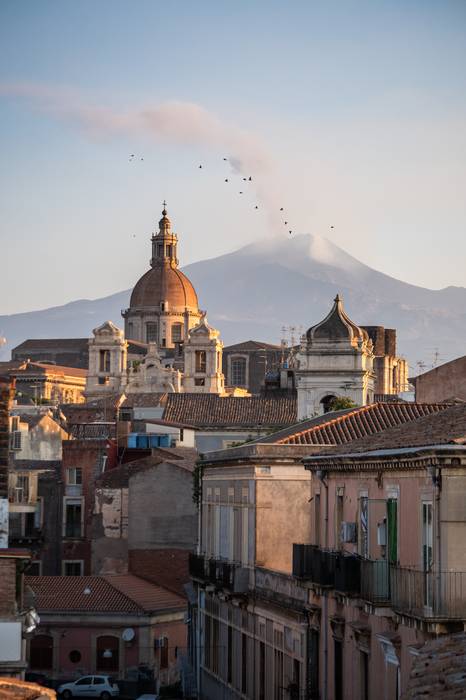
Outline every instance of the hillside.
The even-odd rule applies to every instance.
[[[337,291],[343,295],[346,310],[356,322],[398,328],[399,350],[407,356],[414,370],[419,359],[431,364],[434,351],[438,349],[441,359],[445,361],[464,354],[466,345],[466,288],[450,287],[440,290],[430,290],[405,283],[366,266],[329,241],[309,235],[301,235],[289,240],[271,239],[249,245],[229,254],[191,264],[183,269],[198,291],[201,307],[208,310],[209,321],[220,329],[225,345],[250,338],[279,343],[282,326],[296,325],[306,328],[322,318],[326,314]],[[30,337],[81,337],[90,334],[93,328],[108,318],[122,327],[121,310],[128,305],[130,291],[126,290],[101,299],[82,300],[43,310],[0,317],[0,333],[6,336],[7,344],[1,351],[3,360],[9,358],[12,347]]]

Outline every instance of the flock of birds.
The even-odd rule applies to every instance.
[[[129,158],[129,162],[138,161],[144,161],[144,157],[134,154],[130,154]],[[242,182],[248,183],[253,182],[252,176],[243,177],[242,178]],[[224,183],[230,183],[231,176],[224,178]],[[280,207],[279,211],[283,213],[283,216],[285,216],[285,207]],[[288,220],[283,219],[283,224],[288,227],[289,225]],[[197,169],[205,169],[203,164],[199,164]],[[260,208],[259,204],[255,204],[253,209],[257,210]],[[288,230],[289,235],[293,235],[293,228]],[[241,190],[237,193],[240,195],[244,195],[244,190]],[[223,161],[227,162],[230,160],[226,157],[223,157]],[[137,236],[133,235],[133,239]]]

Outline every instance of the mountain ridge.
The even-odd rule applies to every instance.
[[[304,329],[322,319],[328,311],[336,292],[342,293],[347,312],[357,323],[365,325],[380,325],[397,328],[400,351],[413,361],[429,362],[437,347],[444,361],[463,354],[466,343],[466,288],[451,285],[436,291],[402,281],[369,267],[326,239],[302,233],[289,240],[270,239],[251,243],[230,253],[189,264],[183,268],[197,290],[201,307],[207,310],[210,322],[217,326],[226,345],[251,337],[266,342],[279,343],[283,326],[300,326]],[[45,309],[0,316],[0,332],[6,336],[8,342],[0,351],[0,359],[9,359],[11,348],[28,338],[67,337],[84,337],[91,334],[92,329],[108,319],[122,327],[121,309],[128,306],[131,290],[125,290],[96,299],[79,299]]]

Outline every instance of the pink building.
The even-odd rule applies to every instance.
[[[186,646],[186,628],[185,623],[186,601],[176,593],[131,574],[106,576],[55,576],[27,577],[26,582],[36,597],[36,606],[41,619],[39,628],[28,644],[29,669],[55,679],[72,679],[92,673],[109,674],[121,680],[133,677],[138,668],[143,667],[152,671],[158,686],[171,684],[179,679],[179,660]]]
[[[305,466],[312,474],[310,515],[312,526],[311,544],[294,544],[293,574],[309,589],[310,665],[310,686],[317,697],[327,700],[365,700],[376,697],[397,700],[405,693],[415,653],[424,642],[440,635],[463,630],[466,616],[466,405],[457,405],[406,424],[305,459]]]

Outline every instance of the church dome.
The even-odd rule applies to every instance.
[[[341,297],[337,295],[334,301],[334,305],[325,319],[308,330],[306,334],[308,341],[335,341],[348,340],[351,342],[367,342],[369,338],[367,331],[359,326],[350,319],[344,311]]]
[[[168,302],[170,311],[176,308],[198,311],[198,298],[193,286],[188,278],[178,269],[167,264],[154,267],[144,274],[134,287],[130,301],[130,308],[159,307],[161,302]]]

